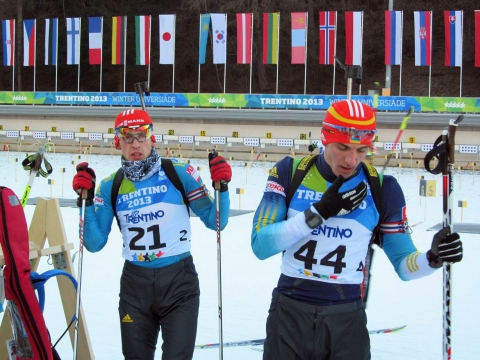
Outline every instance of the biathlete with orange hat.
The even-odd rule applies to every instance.
[[[121,165],[124,177],[113,205],[111,197],[115,173],[102,180],[95,193],[95,171],[87,163],[79,164],[73,180],[73,189],[78,193],[88,189],[85,215],[84,244],[86,249],[92,252],[100,251],[106,244],[111,230],[115,209],[123,240],[122,252],[125,262],[120,281],[119,308],[123,354],[126,359],[153,360],[160,328],[163,332],[162,359],[191,359],[194,351],[200,295],[198,276],[190,253],[192,233],[188,211],[181,193],[167,176],[154,145],[153,125],[149,114],[145,110],[131,109],[118,114],[115,123],[115,147],[122,151]],[[189,207],[209,229],[216,230],[216,206],[198,172],[192,165],[172,160],[174,169],[186,193]],[[217,156],[210,160],[211,181],[221,183],[220,195],[220,229],[227,225],[230,207],[228,185],[232,175],[230,166],[223,157]],[[76,202],[80,207],[82,199]]]
[[[382,211],[377,210],[368,183],[368,177],[361,163],[365,159],[376,133],[376,116],[368,105],[354,100],[342,100],[329,107],[322,124],[321,139],[325,149],[305,175],[287,209],[286,196],[293,174],[293,158],[286,157],[275,165],[270,172],[262,200],[254,215],[251,245],[256,256],[262,260],[282,252],[280,278],[274,290],[267,320],[264,359],[286,360],[297,359],[309,360],[340,359],[370,359],[370,341],[367,326],[367,319],[361,294],[364,264],[374,228],[379,224],[381,246],[401,279],[407,281],[430,275],[445,262],[459,262],[462,258],[462,244],[457,233],[449,234],[444,229],[434,235],[431,249],[424,253],[418,252],[412,241],[406,215],[406,204],[403,192],[394,176],[384,175],[381,188]]]

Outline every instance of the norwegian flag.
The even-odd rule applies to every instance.
[[[336,52],[336,42],[337,20],[337,11],[320,11],[319,14],[319,64],[328,65],[333,65],[335,61],[334,56]]]

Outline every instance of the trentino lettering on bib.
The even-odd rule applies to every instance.
[[[162,170],[145,181],[133,182],[124,179],[116,203],[117,214],[120,224],[124,244],[122,254],[125,259],[132,261],[152,261],[158,258],[181,254],[190,250],[191,231],[189,217],[180,192],[176,189]]]
[[[373,230],[378,222],[379,215],[375,208],[374,201],[368,185],[368,195],[358,209],[344,216],[332,217],[284,252],[282,259],[281,272],[287,276],[325,282],[347,284],[360,284],[363,279],[363,270],[366,255],[365,250],[368,246]],[[309,207],[313,203],[320,200],[322,195],[328,188],[327,184],[314,165],[302,181],[291,201],[287,216],[289,218]],[[350,180],[340,188],[341,192],[355,188],[362,180],[368,184],[366,176],[363,172]]]

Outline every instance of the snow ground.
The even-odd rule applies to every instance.
[[[378,249],[375,253],[367,312],[370,330],[406,325],[405,329],[395,333],[371,335],[372,359],[425,360],[442,358],[442,270],[429,277],[409,282],[401,282],[382,250]],[[221,234],[222,245],[223,335],[225,342],[264,338],[265,324],[272,290],[278,281],[280,261],[279,255],[261,262],[253,254],[250,247],[250,236],[253,212],[230,218],[228,226]],[[118,313],[119,278],[123,264],[121,256],[121,237],[117,227],[113,225],[108,244],[101,252],[93,254],[85,251],[83,259],[82,302],[95,359],[122,359]],[[480,359],[480,334],[473,330],[480,320],[480,310],[476,302],[480,297],[476,268],[480,252],[480,243],[476,234],[461,234],[464,246],[464,260],[452,267],[452,359]],[[407,201],[407,214],[414,231],[412,235],[418,250],[425,251],[429,248],[434,232],[426,230],[442,221],[441,175],[433,175],[417,169],[389,168],[386,173],[396,176],[403,188]],[[192,252],[200,280],[201,300],[197,338],[197,344],[218,343],[217,249],[215,232],[205,228],[198,218],[192,218]],[[74,170],[73,161],[89,161],[100,179],[115,171],[119,166],[119,156],[93,155],[59,154],[47,154],[54,170],[49,179],[54,179],[54,185],[49,185],[45,178],[36,178],[29,197],[75,198],[71,183]],[[244,162],[232,161],[233,178],[230,184],[231,208],[254,211],[260,200],[271,163],[260,161],[247,168]],[[455,175],[454,206],[454,222],[479,223],[478,216],[480,193],[474,185],[480,183],[480,175],[464,171]],[[28,181],[27,173],[20,165],[26,154],[1,152],[0,159],[3,167],[0,177],[0,184],[12,188],[20,198]],[[45,318],[54,342],[66,328],[56,281],[49,281],[46,286]],[[78,209],[62,207],[62,215],[68,240],[78,248]],[[262,352],[247,347],[224,348],[224,360],[262,359]],[[436,197],[420,198],[418,177],[422,175],[428,180],[436,180]],[[194,355],[195,360],[218,359],[218,349],[197,349]],[[68,359],[72,353],[70,342],[65,338],[57,346],[61,358]],[[196,167],[202,167],[201,176],[209,184],[208,164],[206,160],[192,159],[191,163]],[[33,214],[34,206],[27,204],[25,211],[28,224]],[[39,268],[40,272],[52,268],[44,258]],[[458,200],[466,200],[468,206],[462,210],[456,206]],[[244,188],[244,195],[236,195],[236,188]],[[154,359],[161,359],[161,349]],[[65,167],[65,174],[59,171]]]

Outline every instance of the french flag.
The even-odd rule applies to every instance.
[[[102,64],[102,51],[103,29],[103,17],[89,17],[89,65],[97,65]]]
[[[463,11],[444,11],[445,37],[445,66],[462,66],[463,38]]]
[[[362,52],[363,30],[363,12],[345,11],[346,49],[346,54],[345,65],[362,65]]]
[[[415,66],[431,66],[431,51],[432,39],[431,35],[432,33],[431,29],[432,11],[414,11],[414,25],[415,47]]]
[[[402,48],[403,26],[403,11],[385,11],[385,65],[402,65]]]
[[[24,26],[24,61],[23,66],[35,66],[35,59],[36,41],[35,37],[36,29],[36,20],[24,20],[23,24]]]

